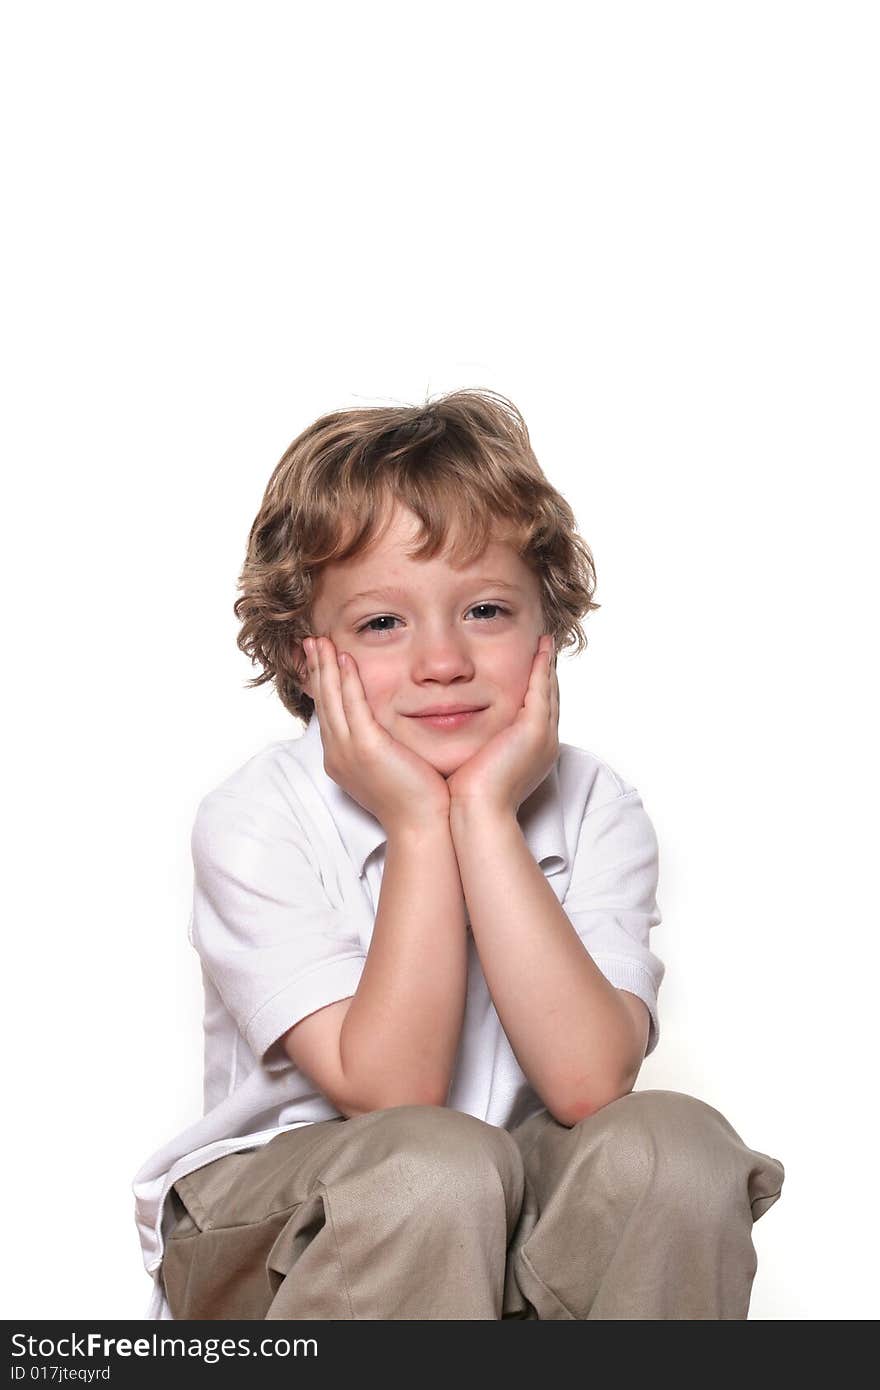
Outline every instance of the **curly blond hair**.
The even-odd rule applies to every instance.
[[[237,645],[263,673],[246,683],[249,689],[272,680],[286,710],[307,725],[315,704],[301,687],[302,638],[312,633],[310,608],[321,566],[360,555],[382,532],[396,500],[411,510],[420,521],[420,545],[409,554],[422,560],[447,552],[453,565],[472,563],[491,541],[508,541],[540,580],[545,631],[554,635],[558,652],[574,643],[579,654],[588,644],[579,620],[601,605],[592,600],[597,578],[590,549],[577,532],[573,510],[544,475],[533,452],[524,418],[510,400],[490,390],[462,389],[417,406],[353,408],[322,415],[292,441],[275,468],[250,531],[234,611],[241,624]]]

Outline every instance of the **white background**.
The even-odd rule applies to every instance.
[[[661,840],[661,1040],[637,1086],[689,1091],[722,1111],[748,1144],[784,1162],[783,1198],[756,1224],[752,1319],[875,1318],[877,869],[876,600],[878,320],[878,9],[858,3],[229,4],[148,4],[6,5],[2,32],[4,493],[5,1080],[3,1313],[8,1318],[140,1318],[150,1298],[133,1219],[132,1176],[148,1155],[201,1114],[201,981],[188,936],[191,822],[200,797],[267,742],[300,732],[269,687],[249,691],[232,605],[248,532],[270,473],[289,441],[321,412],[346,405],[412,402],[463,385],[499,389],[523,410],[542,468],[569,499],[597,564],[601,609],[587,619],[588,652],[559,662],[562,740],[593,750],[638,787]]]

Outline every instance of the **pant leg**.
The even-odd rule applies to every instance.
[[[501,1318],[507,1247],[519,1220],[525,1175],[520,1150],[508,1132],[459,1111],[433,1106],[402,1106],[283,1132],[260,1150],[225,1156],[176,1184],[187,1211],[168,1237],[162,1269],[172,1317],[203,1319],[496,1319]]]
[[[722,1114],[699,1099],[675,1091],[647,1090],[627,1094],[568,1129],[544,1110],[511,1132],[524,1157],[525,1189],[520,1221],[509,1251],[503,1316],[548,1319],[692,1319],[725,1320],[746,1319],[757,1261],[750,1228],[780,1196],[785,1170],[778,1160],[748,1147]]]

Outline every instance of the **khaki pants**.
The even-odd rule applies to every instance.
[[[179,1180],[172,1192],[179,1218],[167,1241],[163,1272],[169,1306],[176,1319],[383,1319],[746,1319],[757,1261],[750,1228],[779,1197],[785,1173],[780,1161],[748,1147],[721,1113],[699,1099],[675,1091],[647,1090],[628,1093],[569,1129],[544,1110],[509,1132],[459,1111],[433,1106],[405,1106],[321,1122],[281,1133],[262,1148],[227,1155]]]

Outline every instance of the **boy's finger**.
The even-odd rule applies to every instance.
[[[340,653],[340,657],[346,657],[340,666],[342,697],[351,732],[355,736],[364,736],[373,726],[374,718],[364,692],[362,683],[353,657],[348,653]]]
[[[320,652],[320,640],[313,635],[309,640],[307,651],[308,664],[313,686],[313,696],[322,734],[322,742],[326,748],[328,741],[334,734],[334,729],[328,717],[329,713],[326,698],[326,689],[322,681],[322,664]]]
[[[552,639],[548,642],[538,648],[535,659],[535,663],[539,676],[553,672],[554,666],[553,644]]]
[[[551,637],[538,653],[537,668],[537,688],[539,693],[546,697],[548,704],[548,710],[552,702],[552,695],[555,676],[554,655],[554,643]]]
[[[530,708],[532,704],[536,704],[536,713],[540,714],[542,700],[547,700],[546,678],[548,665],[546,647],[539,646],[533,658],[533,663],[524,699],[525,707]]]
[[[316,639],[324,711],[325,721],[332,735],[343,743],[350,733],[343,704],[335,646],[330,638]]]

